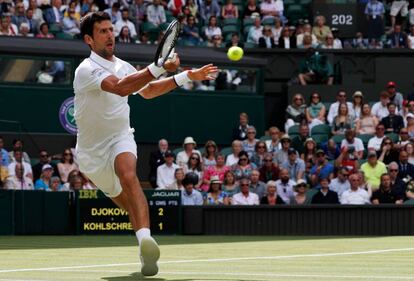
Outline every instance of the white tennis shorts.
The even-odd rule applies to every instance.
[[[113,139],[105,148],[95,152],[89,153],[78,149],[77,154],[80,171],[86,175],[93,183],[109,197],[116,197],[123,191],[118,177],[115,172],[114,162],[117,155],[126,152],[130,152],[137,158],[137,147],[132,133],[130,133],[118,138]]]
[[[406,17],[408,13],[408,1],[393,1],[390,10],[390,15],[393,16],[397,16],[401,11],[401,16],[404,17]]]

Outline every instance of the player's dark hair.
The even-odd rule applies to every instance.
[[[94,24],[97,23],[107,20],[111,21],[111,17],[105,12],[98,11],[100,12],[96,12],[90,13],[81,18],[80,23],[81,36],[82,38],[86,35],[93,37],[93,32]]]

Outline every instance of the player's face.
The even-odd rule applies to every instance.
[[[91,42],[87,42],[91,47],[94,52],[103,57],[107,59],[112,58],[114,52],[115,46],[115,41],[113,25],[110,20],[106,20],[98,23],[98,22],[94,24],[93,38],[89,37],[90,41]]]

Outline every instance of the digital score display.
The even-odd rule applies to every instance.
[[[110,234],[131,234],[133,229],[126,211],[119,208],[108,198],[104,194],[98,190],[81,190],[76,193],[77,215],[77,234],[101,234],[105,233]],[[181,191],[175,190],[144,190],[148,202],[150,213],[151,230],[152,234],[179,234],[181,230],[180,212],[181,198]]]

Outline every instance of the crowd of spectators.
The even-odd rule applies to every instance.
[[[361,28],[367,33],[357,32],[354,38],[338,38],[338,29],[329,27],[323,14],[312,18],[305,12],[309,7],[302,7],[303,17],[299,19],[288,14],[283,0],[240,0],[236,1],[230,0],[35,0],[2,0],[0,7],[1,26],[0,35],[46,38],[79,38],[80,30],[80,18],[88,12],[105,11],[111,16],[117,41],[125,43],[137,43],[146,44],[158,42],[158,38],[173,19],[177,18],[183,26],[180,44],[190,46],[230,47],[230,46],[291,49],[296,48],[306,49],[311,48],[332,49],[353,48],[360,49],[405,48],[414,49],[414,1],[397,1],[359,0],[358,3],[365,6],[366,28]]]

